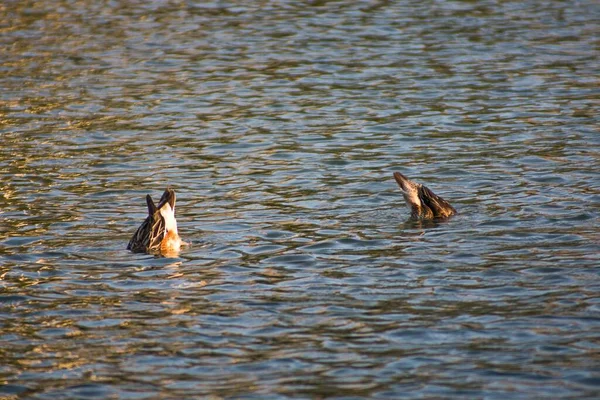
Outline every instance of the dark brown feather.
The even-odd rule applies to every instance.
[[[456,214],[456,210],[450,205],[450,203],[434,193],[428,188],[426,186],[422,185],[419,190],[419,197],[421,201],[424,208],[427,207],[432,214],[433,218],[446,218],[452,215]]]

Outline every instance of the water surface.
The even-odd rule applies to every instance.
[[[599,6],[593,1],[563,2],[428,1],[384,2],[311,1],[247,2],[109,2],[52,0],[43,2],[9,2],[0,6],[0,341],[0,397],[9,399],[104,398],[470,398],[594,398],[600,389],[600,225],[598,45]],[[132,254],[124,247],[145,216],[145,194],[158,198],[167,185],[176,190],[180,234],[193,244],[174,259]],[[403,172],[449,200],[460,213],[447,222],[413,223],[392,177],[393,170]]]

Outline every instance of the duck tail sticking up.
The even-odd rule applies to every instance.
[[[395,172],[393,175],[401,190],[406,203],[411,211],[411,218],[416,219],[440,219],[449,217],[456,214],[456,210],[445,200],[431,191],[430,189],[423,185],[412,181],[399,172]]]
[[[150,195],[146,196],[148,211],[148,215],[146,219],[133,235],[127,247],[130,251],[138,253],[142,252],[147,253],[174,253],[179,251],[180,247],[183,243],[178,235],[177,224],[175,217],[175,206],[176,198],[174,190],[167,188],[156,206]]]

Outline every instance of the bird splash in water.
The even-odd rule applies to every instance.
[[[146,199],[148,210],[148,216],[134,234],[126,248],[136,253],[156,253],[169,256],[175,255],[179,252],[181,245],[186,245],[178,235],[177,224],[175,217],[175,204],[176,198],[174,190],[167,188],[163,194],[157,207],[149,194]]]
[[[436,219],[447,218],[457,213],[456,210],[445,200],[431,191],[430,189],[423,185],[412,181],[397,171],[393,175],[401,190],[406,203],[411,210],[411,218],[424,220],[431,219]]]

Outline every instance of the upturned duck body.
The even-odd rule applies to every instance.
[[[411,210],[411,218],[424,220],[427,219],[436,219],[447,218],[457,213],[456,210],[445,200],[431,191],[430,189],[423,185],[412,181],[399,172],[395,172],[393,175],[401,190],[406,203]]]
[[[132,237],[126,249],[136,253],[148,253],[171,254],[179,252],[181,245],[185,244],[178,234],[177,223],[175,217],[175,206],[176,198],[174,190],[167,188],[156,206],[150,195],[146,195],[146,199],[148,210],[148,216]]]

